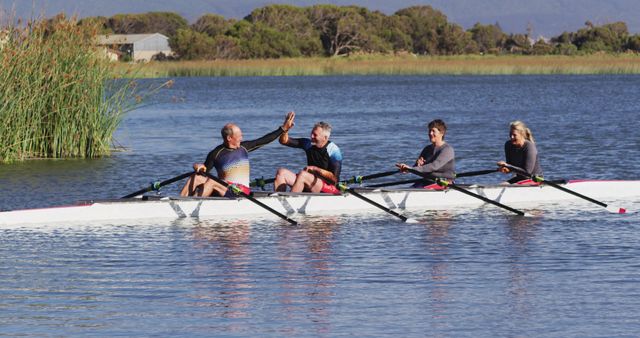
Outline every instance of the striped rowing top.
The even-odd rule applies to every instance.
[[[218,177],[229,182],[241,184],[246,186],[250,186],[250,166],[248,153],[257,149],[277,139],[283,132],[283,128],[278,129],[255,140],[245,141],[241,142],[240,147],[234,149],[226,147],[222,144],[213,149],[208,155],[205,161],[205,165],[208,171],[215,167]]]

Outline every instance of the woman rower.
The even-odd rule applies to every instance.
[[[532,134],[529,128],[521,121],[515,121],[510,124],[510,140],[506,142],[504,147],[505,151],[506,162],[502,161],[497,162],[500,171],[504,173],[509,173],[513,171],[504,165],[509,165],[515,167],[531,176],[542,176],[542,172],[539,161],[537,148]],[[529,184],[536,183],[528,177],[516,173],[513,177],[506,182],[511,184]]]
[[[420,172],[432,174],[433,176],[451,181],[455,178],[455,155],[453,147],[444,141],[444,139],[447,129],[445,122],[439,119],[431,121],[428,125],[428,135],[431,143],[424,148],[412,168]],[[414,188],[437,189],[442,189],[439,185],[430,181],[424,180],[413,185]],[[402,162],[395,165],[404,172],[410,167]]]

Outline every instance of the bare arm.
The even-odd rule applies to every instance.
[[[308,166],[303,169],[322,178],[330,183],[334,184],[338,181],[334,174],[330,171],[314,166]]]

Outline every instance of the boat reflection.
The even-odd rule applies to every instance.
[[[251,232],[251,222],[244,220],[234,220],[224,223],[214,223],[200,220],[192,229],[194,253],[201,256],[190,260],[196,264],[192,266],[194,276],[195,306],[209,306],[216,310],[211,315],[215,317],[230,318],[250,318],[249,312],[256,297],[254,290],[255,283],[249,272],[252,259],[249,243]],[[231,332],[241,328],[227,327],[226,330]]]
[[[529,318],[535,308],[534,300],[537,296],[532,293],[532,288],[535,283],[535,272],[532,271],[532,255],[536,256],[534,243],[539,225],[541,221],[541,211],[528,211],[534,217],[512,217],[507,219],[506,232],[507,245],[505,249],[506,259],[509,268],[508,275],[507,295],[509,295],[508,301],[510,305],[510,312],[514,317],[521,318]]]
[[[268,308],[271,316],[280,323],[282,332],[287,332],[287,326],[293,330],[301,324],[312,325],[314,333],[326,335],[330,332],[329,312],[335,295],[336,279],[334,272],[334,256],[332,244],[335,234],[341,223],[337,218],[324,217],[320,219],[308,219],[302,227],[280,226],[257,221],[236,220],[224,223],[198,221],[190,230],[193,254],[198,255],[192,259],[193,287],[193,306],[212,308],[211,317],[234,319],[252,318],[256,312],[261,313]],[[229,322],[226,326],[217,328],[227,332],[241,332],[247,329],[247,321]]]
[[[282,229],[278,242],[278,258],[280,273],[280,283],[279,302],[281,306],[282,316],[292,323],[303,321],[312,323],[316,334],[330,334],[329,310],[335,297],[336,277],[333,273],[334,255],[332,245],[334,234],[339,228],[340,224],[337,217],[323,217],[316,219],[309,219],[302,228],[287,227]]]
[[[438,211],[420,222],[424,224],[423,242],[426,247],[426,253],[427,263],[429,264],[426,277],[429,286],[428,299],[428,309],[434,324],[446,322],[442,319],[447,319],[448,305],[451,301],[447,284],[450,277],[450,240],[449,231],[452,224],[452,215],[446,211]]]

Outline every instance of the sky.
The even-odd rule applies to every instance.
[[[583,27],[586,20],[598,25],[618,21],[626,22],[631,33],[640,33],[640,0],[408,0],[326,0],[322,1],[308,0],[140,0],[0,0],[0,10],[4,18],[15,16],[23,18],[40,15],[51,16],[61,12],[71,15],[75,14],[81,17],[92,16],[110,16],[120,13],[140,13],[152,11],[166,11],[175,12],[192,22],[205,13],[219,14],[229,18],[241,18],[249,14],[253,9],[274,3],[289,4],[304,7],[320,3],[329,3],[339,5],[356,5],[383,12],[389,15],[400,9],[416,5],[430,5],[448,15],[449,21],[459,24],[468,29],[476,23],[489,24],[499,23],[503,30],[509,33],[525,33],[528,27],[532,28],[534,36],[554,37],[565,31],[574,31]]]

